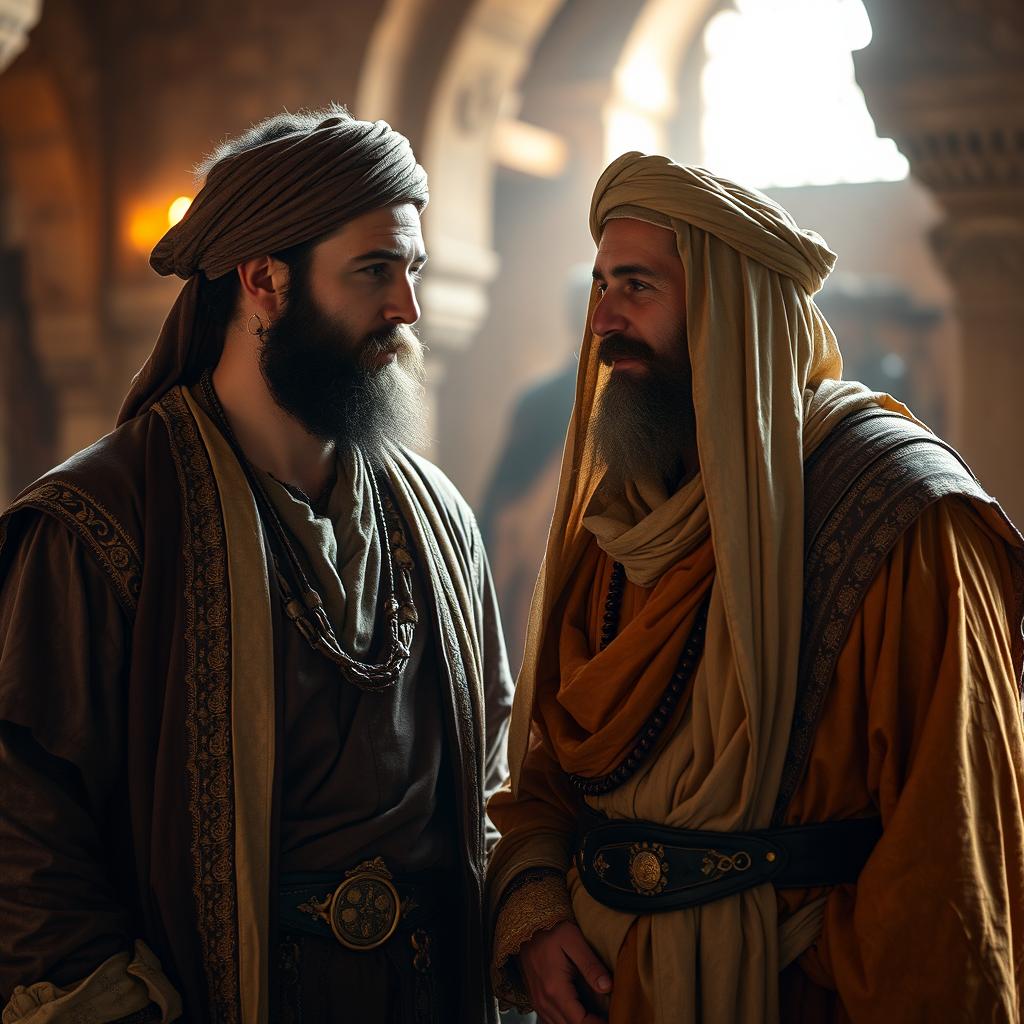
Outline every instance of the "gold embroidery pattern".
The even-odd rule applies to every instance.
[[[496,921],[493,950],[492,979],[495,995],[503,1005],[515,1006],[520,1012],[529,1012],[532,1008],[514,959],[522,947],[539,932],[550,929],[564,921],[574,920],[569,894],[563,877],[552,870],[543,874],[523,873],[527,880],[518,885],[514,881],[504,896]]]
[[[167,426],[182,494],[185,642],[186,725],[188,736],[189,809],[192,823],[193,894],[210,999],[211,1017],[224,1024],[240,1023],[237,921],[235,889],[233,779],[230,710],[231,663],[230,614],[225,535],[215,479],[204,444],[179,388],[174,389],[153,406]]]
[[[987,503],[992,502],[951,448],[899,415],[875,412],[851,415],[811,457],[805,468],[806,522],[805,587],[797,698],[789,744],[772,823],[781,824],[788,804],[802,779],[835,668],[855,615],[880,566],[912,523],[933,503],[952,493]]]
[[[113,514],[89,493],[72,483],[59,479],[52,479],[40,484],[12,506],[5,517],[22,508],[32,508],[48,513],[69,527],[87,546],[112,582],[120,603],[129,617],[134,615],[141,586],[142,563],[136,543]]]

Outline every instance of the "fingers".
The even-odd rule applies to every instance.
[[[612,981],[607,969],[585,940],[580,929],[567,930],[561,937],[563,953],[573,963],[591,990],[601,995],[607,995],[612,990]]]
[[[524,947],[519,956],[519,966],[533,1005],[542,1024],[605,1024],[605,1017],[588,1010],[587,1003],[606,1002],[606,994],[611,990],[611,981],[607,969],[591,949],[574,923],[564,922],[553,929],[539,934]],[[587,992],[584,987],[605,999],[596,999]]]
[[[579,1000],[569,975],[559,972],[557,976],[549,974],[537,979],[535,984],[529,984],[531,1001],[543,1024],[580,1024],[585,1018],[586,1012]]]
[[[590,1012],[584,1008],[575,994],[570,993],[555,997],[556,1001],[551,1002],[545,997],[531,995],[534,1008],[538,1015],[539,1024],[607,1024],[607,1018]]]

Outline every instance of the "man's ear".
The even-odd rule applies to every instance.
[[[243,313],[247,308],[250,312],[261,313],[273,322],[283,313],[289,278],[289,271],[287,265],[271,256],[267,255],[247,260],[236,267],[241,287],[240,302]]]

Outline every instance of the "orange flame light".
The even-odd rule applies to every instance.
[[[176,198],[170,205],[167,212],[167,221],[168,227],[172,227],[181,221],[190,206],[193,198],[187,195],[183,195]]]
[[[141,253],[149,253],[166,231],[180,221],[184,216],[192,201],[191,197],[183,195],[177,197],[166,207],[154,205],[138,206],[131,212],[127,226],[128,239],[133,249]]]

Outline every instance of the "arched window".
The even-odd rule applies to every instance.
[[[703,162],[715,172],[761,188],[905,179],[909,165],[892,140],[879,138],[861,91],[855,81],[852,52],[869,44],[872,29],[861,0],[735,0],[735,10],[720,11],[707,25],[704,38],[707,59],[701,82],[703,105],[702,128]]]

